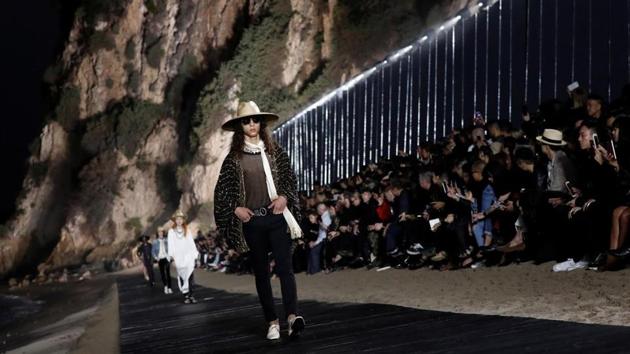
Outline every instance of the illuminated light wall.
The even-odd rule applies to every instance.
[[[298,177],[298,189],[310,190],[316,181],[327,184],[352,175],[367,163],[394,156],[400,150],[412,153],[418,144],[425,141],[434,141],[470,123],[475,112],[479,111],[489,120],[509,120],[518,126],[523,104],[533,111],[541,100],[556,97],[566,99],[566,86],[574,81],[609,100],[618,96],[623,85],[630,82],[630,0],[497,0],[478,4],[419,37],[417,41],[323,97],[274,130],[274,137],[287,151]]]

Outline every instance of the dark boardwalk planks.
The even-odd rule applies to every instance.
[[[248,352],[349,352],[362,351],[385,352],[487,352],[515,353],[520,352],[541,353],[578,352],[609,353],[630,352],[630,327],[594,325],[513,317],[474,315],[418,310],[396,306],[373,304],[333,304],[310,301],[300,301],[300,307],[307,320],[307,330],[299,340],[270,343],[264,338],[266,330],[256,296],[229,293],[201,287],[195,287],[198,305],[183,305],[180,294],[164,295],[160,288],[150,289],[137,277],[119,277],[121,353],[157,353]],[[283,338],[287,336],[283,323]]]

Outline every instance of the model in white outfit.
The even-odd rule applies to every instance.
[[[179,289],[185,295],[185,303],[195,303],[196,301],[192,295],[190,283],[195,266],[195,262],[199,254],[192,235],[184,223],[183,213],[179,212],[175,214],[175,226],[168,231],[167,239],[168,245],[168,256],[174,263],[177,272]]]

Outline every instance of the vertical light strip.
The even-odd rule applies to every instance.
[[[455,35],[456,25],[452,27],[451,37],[452,35],[451,48],[451,126],[451,130],[453,130],[455,126],[454,122],[455,118]]]
[[[380,90],[381,94],[380,117],[381,115],[380,126],[380,138],[379,153],[376,158],[380,159],[383,155],[384,139],[384,127],[385,123],[384,116],[384,93],[385,89],[384,80],[384,74],[386,67],[382,67],[381,70]]]
[[[512,43],[513,39],[513,2],[509,0],[509,24],[508,22],[509,28],[509,81],[508,86],[509,84],[508,91],[508,119],[511,123],[512,119],[512,103],[513,99],[512,94],[512,69],[513,47]]]
[[[392,147],[395,146],[392,142],[393,121],[392,108],[392,90],[393,82],[392,84],[393,68],[393,64],[388,65],[389,69],[389,77],[388,88],[389,94],[388,101],[388,121],[389,125],[388,132],[387,147],[386,145],[387,151],[387,158],[392,158]]]
[[[433,121],[433,140],[431,141],[436,141],[437,127],[437,96],[438,82],[437,78],[438,68],[439,39],[439,35],[435,35],[435,57],[434,64],[435,64],[434,71],[434,91],[433,89],[434,94],[433,115],[432,119]]]
[[[419,69],[418,74],[418,92],[417,113],[417,144],[418,146],[420,141],[421,125],[421,115],[422,81],[422,42],[419,46],[418,51],[419,64],[418,65]]]
[[[412,139],[413,131],[412,133],[413,111],[413,100],[412,102],[413,94],[413,55],[411,51],[408,55],[408,68],[407,75],[408,85],[407,100],[406,98],[408,112],[407,115],[407,131],[404,138],[407,143],[409,149],[408,152],[411,151],[413,142]],[[406,135],[409,134],[409,136]]]
[[[555,0],[554,5],[555,15],[554,13],[555,18],[554,27],[554,98],[556,98],[558,94],[557,90],[558,68],[558,0]]]
[[[448,46],[449,48],[448,41],[448,35],[445,30],[444,37],[444,72],[443,103],[443,115],[442,128],[442,132],[441,137],[445,136],[446,132],[447,112],[447,101],[448,93],[447,95],[448,85]]]
[[[462,37],[461,50],[461,82],[461,105],[460,118],[459,116],[460,122],[460,128],[464,128],[465,114],[465,79],[466,75],[465,64],[466,64],[465,57],[466,50],[465,43],[465,20],[463,17],[461,26],[462,30],[461,33]]]
[[[356,107],[356,97],[358,89],[358,86],[351,88],[353,96],[352,94],[353,99],[352,104],[352,115],[349,117],[352,121],[352,128],[351,132],[352,136],[356,137],[357,125],[357,116],[358,118]],[[358,147],[357,140],[359,139],[354,138],[352,144],[354,145],[352,151],[353,155],[352,162],[351,174],[354,174],[357,168],[359,155],[357,147]]]
[[[397,154],[400,148],[400,139],[399,135],[401,118],[400,120],[401,101],[402,77],[402,60],[398,59],[398,69],[399,67],[398,74],[398,92],[396,112],[396,127],[394,131],[396,137],[394,157]]]
[[[502,40],[503,28],[503,0],[499,0],[499,58],[499,62],[496,64],[499,69],[497,77],[497,119],[501,119],[501,49],[503,46]]]
[[[376,112],[375,109],[375,103],[374,88],[377,82],[376,78],[374,76],[372,79],[373,81],[371,86],[370,101],[370,130],[371,128],[370,139],[369,160],[370,162],[374,161],[374,153],[376,145],[375,142],[375,136],[376,128],[374,122]]]
[[[527,104],[528,100],[529,66],[529,54],[530,34],[529,30],[530,26],[530,9],[529,2],[526,2],[526,21],[525,30],[526,34],[525,43],[525,67],[524,90],[524,103]]]
[[[573,0],[572,18],[572,22],[571,37],[572,35],[571,44],[571,82],[575,81],[575,59],[576,51],[575,53],[576,43],[576,34],[575,36],[576,28],[576,18],[577,6],[576,1],[578,0]]]
[[[589,63],[588,64],[588,74],[589,76],[588,81],[589,85],[588,90],[592,92],[593,88],[592,87],[592,1],[589,0],[588,3],[589,9],[588,13],[589,21],[588,19],[589,24],[588,43],[588,59]]]
[[[608,5],[609,9],[608,14],[608,71],[608,102],[611,102],[612,94],[611,90],[612,72],[612,31],[611,29],[613,24],[612,9],[612,0],[608,0]]]
[[[539,0],[539,51],[538,55],[539,59],[538,68],[538,102],[540,103],[542,100],[542,63],[543,29],[543,0]]]
[[[486,38],[485,59],[485,85],[484,106],[484,110],[483,114],[486,119],[490,119],[488,117],[489,110],[488,109],[488,97],[489,75],[489,51],[490,47],[489,38],[489,28],[490,10],[488,7],[485,12],[486,17],[485,40]]]
[[[364,125],[363,134],[363,144],[362,159],[361,166],[365,165],[367,157],[367,143],[368,139],[367,134],[368,110],[367,112],[368,93],[368,89],[369,77],[364,80],[363,84],[364,92],[364,102],[363,117],[364,117],[363,121]]]
[[[409,111],[410,101],[409,97],[411,84],[412,86],[411,79],[412,74],[411,71],[411,52],[407,56],[407,82],[405,98],[405,132],[403,135],[403,149],[408,152],[408,147],[411,147],[411,137],[407,134],[409,134],[409,117],[410,113]]]
[[[473,87],[473,111],[478,111],[477,104],[477,85],[478,63],[478,58],[477,60],[478,52],[478,12],[476,12],[474,16],[474,64]]]
[[[432,64],[431,66],[432,56],[431,52],[432,44],[432,40],[429,43],[429,47],[428,60],[429,58],[427,76],[428,78],[427,83],[427,87],[426,120],[425,125],[426,123],[425,136],[425,141],[429,141],[429,133],[430,133],[429,129],[430,113],[431,91],[431,79],[432,77],[431,72]]]
[[[334,95],[332,99],[332,110],[333,120],[332,118],[333,123],[332,128],[333,126],[332,133],[333,138],[332,141],[332,163],[334,163],[334,179],[337,179],[339,177],[338,166],[338,159],[336,151],[337,147],[337,116],[336,112],[337,102],[337,95]]]
[[[345,99],[345,109],[344,113],[345,129],[344,135],[345,139],[345,149],[344,156],[345,154],[344,163],[344,173],[343,177],[346,178],[349,176],[350,166],[350,133],[349,135],[350,127],[350,115],[349,117],[350,111],[350,92],[346,90],[344,95]]]
[[[328,171],[329,165],[331,159],[328,154],[329,140],[329,132],[330,134],[329,125],[329,101],[324,103],[323,110],[323,115],[324,123],[322,132],[323,138],[322,140],[324,145],[323,148],[323,160],[322,162],[324,167],[322,180],[322,184],[326,184],[330,183],[328,175]]]

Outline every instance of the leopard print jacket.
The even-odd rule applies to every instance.
[[[223,161],[214,194],[214,213],[216,225],[221,236],[227,241],[228,247],[240,253],[244,253],[249,250],[242,231],[242,223],[233,211],[238,207],[245,205],[244,177],[239,158],[236,153],[230,152]],[[296,176],[290,165],[289,157],[279,146],[273,154],[268,154],[269,161],[273,178],[278,194],[287,197],[287,206],[299,223],[301,215],[300,215]]]

